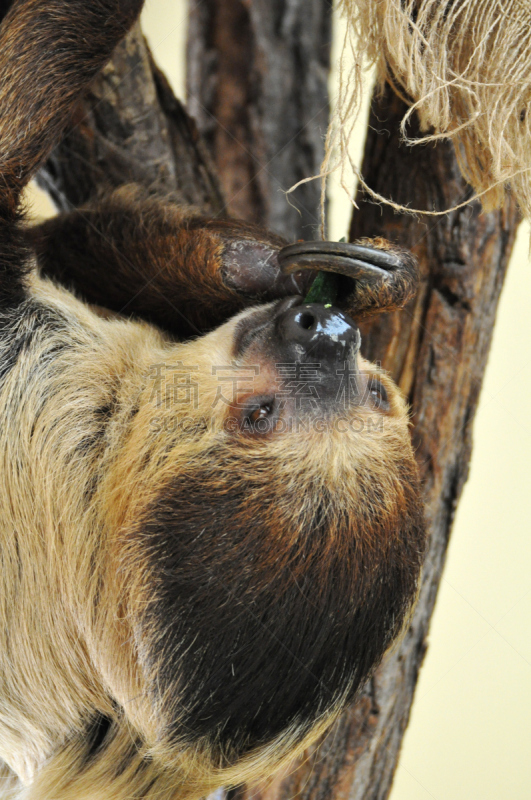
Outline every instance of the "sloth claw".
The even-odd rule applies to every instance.
[[[377,241],[379,246],[363,241],[359,243],[327,242],[322,241],[302,242],[286,246],[279,251],[278,256],[281,271],[286,275],[295,271],[306,270],[334,273],[347,279],[339,284],[339,296],[337,304],[354,313],[370,314],[402,308],[415,293],[418,285],[418,274],[414,257],[408,251],[395,247],[391,247],[381,239]]]
[[[383,276],[386,271],[393,271],[400,268],[403,262],[399,256],[393,252],[370,246],[351,243],[317,241],[298,243],[286,246],[277,254],[283,272],[289,273],[298,269],[317,269],[339,273],[354,278],[361,278],[363,274]]]

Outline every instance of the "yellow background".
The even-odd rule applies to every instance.
[[[488,368],[474,428],[475,443],[470,476],[457,512],[448,559],[429,636],[429,645],[391,796],[392,800],[529,800],[531,796],[531,525],[531,313],[531,266],[528,259],[529,224],[521,227],[500,306]],[[156,58],[180,97],[184,98],[184,46],[186,35],[187,0],[147,0],[142,23]],[[332,187],[331,234],[334,239],[345,235],[351,211],[348,201],[339,191],[336,183]],[[352,147],[359,161],[367,111],[366,104]],[[47,205],[39,193],[33,195],[36,215],[47,213]],[[343,23],[336,22],[334,58],[336,62]],[[331,77],[331,89],[334,96],[338,73]]]

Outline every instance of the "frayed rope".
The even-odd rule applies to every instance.
[[[372,199],[392,206],[397,211],[435,216],[447,213],[480,198],[485,210],[501,207],[507,187],[511,189],[525,217],[531,217],[531,111],[528,107],[531,97],[531,0],[339,0],[339,7],[346,15],[348,24],[340,68],[338,100],[327,135],[324,159],[319,177],[322,182],[321,227],[324,237],[326,177],[339,169],[341,187],[352,197],[354,175]],[[361,78],[363,63],[376,65],[380,81],[389,80],[397,92],[413,101],[401,124],[402,139],[410,145],[422,144],[443,138],[452,139],[461,173],[477,194],[467,202],[441,212],[404,207],[374,192],[368,187],[349,154],[348,146],[361,103]],[[415,111],[419,116],[421,128],[427,134],[416,138],[408,137],[408,120]],[[354,66],[346,69],[346,54],[351,51]]]

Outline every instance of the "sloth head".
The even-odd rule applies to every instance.
[[[123,577],[120,599],[141,687],[149,705],[153,729],[145,735],[169,750],[200,752],[221,771],[265,751],[277,760],[326,726],[350,700],[401,629],[416,592],[424,541],[417,477],[404,402],[389,377],[359,355],[360,335],[352,320],[337,309],[291,299],[247,310],[202,339],[173,347],[163,382],[159,363],[144,387],[124,461],[128,473],[117,474],[113,507],[126,508],[119,522],[120,534],[110,568]]]

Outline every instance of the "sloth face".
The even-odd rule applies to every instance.
[[[299,296],[278,302],[273,310],[267,307],[245,315],[235,326],[233,348],[235,359],[243,368],[252,369],[256,363],[257,385],[262,391],[262,396],[254,392],[242,395],[232,409],[233,414],[249,432],[260,434],[303,428],[305,420],[315,429],[319,420],[326,424],[316,431],[323,433],[331,426],[339,426],[339,419],[350,422],[354,408],[364,406],[371,411],[392,412],[390,394],[398,395],[392,388],[389,393],[384,384],[371,369],[364,369],[359,353],[361,339],[358,328],[350,318],[338,309],[317,304],[304,304]]]
[[[121,599],[139,682],[149,700],[152,725],[148,735],[170,751],[194,748],[222,770],[269,748],[278,759],[331,721],[350,699],[400,630],[415,595],[423,548],[423,523],[418,501],[417,473],[409,439],[406,407],[391,379],[359,356],[360,336],[355,324],[340,311],[291,299],[244,312],[209,335],[171,350],[172,363],[190,368],[197,397],[187,426],[177,424],[186,414],[178,404],[161,402],[155,410],[144,390],[129,451],[127,479],[118,477],[116,492],[131,487],[111,569],[122,577]],[[146,438],[155,414],[158,422]]]

